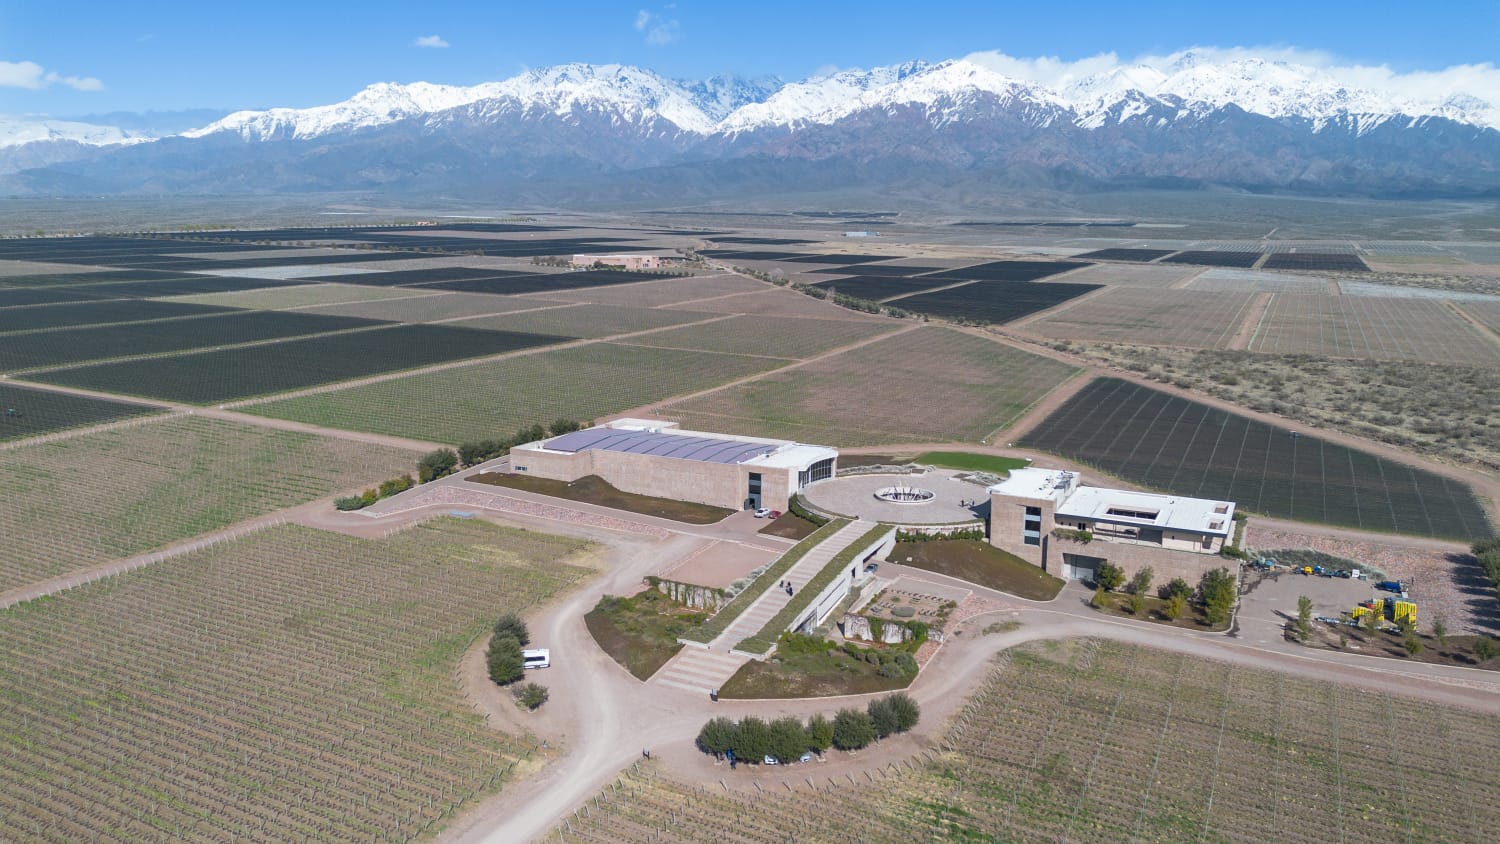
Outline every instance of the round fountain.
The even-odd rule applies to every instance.
[[[936,496],[935,492],[923,488],[907,486],[892,486],[879,489],[873,495],[879,500],[897,504],[923,504],[932,501]]]

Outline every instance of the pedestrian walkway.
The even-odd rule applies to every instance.
[[[791,598],[781,583],[772,583],[724,632],[710,643],[706,649],[690,645],[685,647],[652,678],[652,683],[679,689],[703,693],[721,687],[749,658],[729,652],[740,641],[756,634],[790,602]],[[811,550],[788,571],[782,581],[792,583],[794,592],[830,563],[835,556],[864,535],[869,530],[869,523],[855,520]]]

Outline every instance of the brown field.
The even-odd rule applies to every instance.
[[[895,765],[875,762],[862,775],[819,777],[817,763],[753,774],[715,770],[728,784],[678,781],[650,763],[625,773],[562,829],[561,841],[625,844],[664,840],[736,844],[769,841],[843,841],[851,837],[874,844],[920,841],[1254,841],[1317,844],[1332,841],[1483,841],[1500,821],[1500,808],[1490,801],[1456,798],[1500,777],[1500,725],[1494,717],[1370,691],[1127,645],[1087,640],[1038,643],[1002,653],[979,690],[933,747]],[[1397,766],[1385,754],[1400,754]]]
[[[1440,301],[1420,299],[1353,296],[1328,297],[1275,294],[1251,341],[1250,349],[1259,352],[1479,365],[1500,366],[1500,345]]]
[[[871,320],[877,317],[840,307],[785,288],[774,288],[755,292],[723,297],[707,301],[686,303],[679,306],[686,309],[727,313],[854,320]]]
[[[282,287],[171,297],[166,301],[181,302],[228,307],[277,310],[362,302],[399,299],[425,295],[430,292],[409,289],[334,283],[322,283]]]
[[[800,359],[900,328],[901,323],[846,320],[789,319],[760,315],[742,315],[715,322],[653,333],[628,340],[630,344],[670,348],[688,349]],[[658,309],[650,313],[673,313]]]
[[[1100,263],[1070,273],[1063,281],[1074,283],[1087,283],[1126,287],[1137,287],[1158,289],[1169,288],[1202,272],[1202,268],[1180,265],[1152,264]]]
[[[669,406],[663,413],[683,419],[687,427],[850,446],[891,442],[982,441],[1020,416],[1030,405],[1077,371],[1072,367],[980,337],[946,328],[926,326],[848,352]]]
[[[1464,301],[1455,303],[1460,310],[1483,324],[1491,331],[1500,336],[1500,301],[1492,302]]]
[[[590,570],[570,563],[585,546],[577,541],[477,522],[446,519],[415,526],[384,540],[362,540],[296,526],[282,526],[0,613],[0,644],[8,658],[0,683],[0,717],[6,725],[5,753],[0,758],[0,840],[62,842],[108,840],[409,840],[433,831],[458,811],[534,767],[535,740],[493,731],[465,700],[453,677],[460,656],[504,608],[523,611],[586,576]]]
[[[671,279],[624,285],[618,285],[534,294],[563,301],[623,305],[642,307],[661,307],[702,299],[767,289],[767,284],[740,276],[726,274],[702,276],[686,279]],[[689,306],[693,310],[707,310]]]
[[[1026,326],[1023,330],[1053,339],[1071,339],[1202,348],[1227,348],[1254,300],[1254,294],[1137,288],[1120,288],[1103,292]]]

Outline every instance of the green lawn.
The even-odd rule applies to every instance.
[[[914,459],[915,463],[951,469],[985,472],[1003,477],[1013,469],[1024,468],[1030,464],[1028,460],[995,455],[948,451],[936,451],[922,454]]]
[[[824,697],[874,693],[901,689],[909,686],[916,675],[882,676],[879,656],[893,657],[901,649],[881,646],[864,647],[851,644],[849,650],[809,636],[785,636],[776,654],[766,661],[749,661],[720,688],[720,697],[726,699],[770,699]]]

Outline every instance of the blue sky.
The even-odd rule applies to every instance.
[[[1057,57],[1067,62],[1112,52],[1124,60],[1196,46],[1297,48],[1350,64],[1387,65],[1398,73],[1496,61],[1500,49],[1500,2],[1342,2],[1261,0],[1253,3],[1175,2],[860,2],[562,2],[495,0],[487,2],[303,2],[54,0],[0,1],[0,113],[59,115],[192,108],[302,107],[339,101],[374,81],[472,83],[509,77],[527,68],[572,61],[637,64],[674,77],[775,74],[791,80],[831,69],[960,57],[976,51],[997,51],[1013,57]]]

